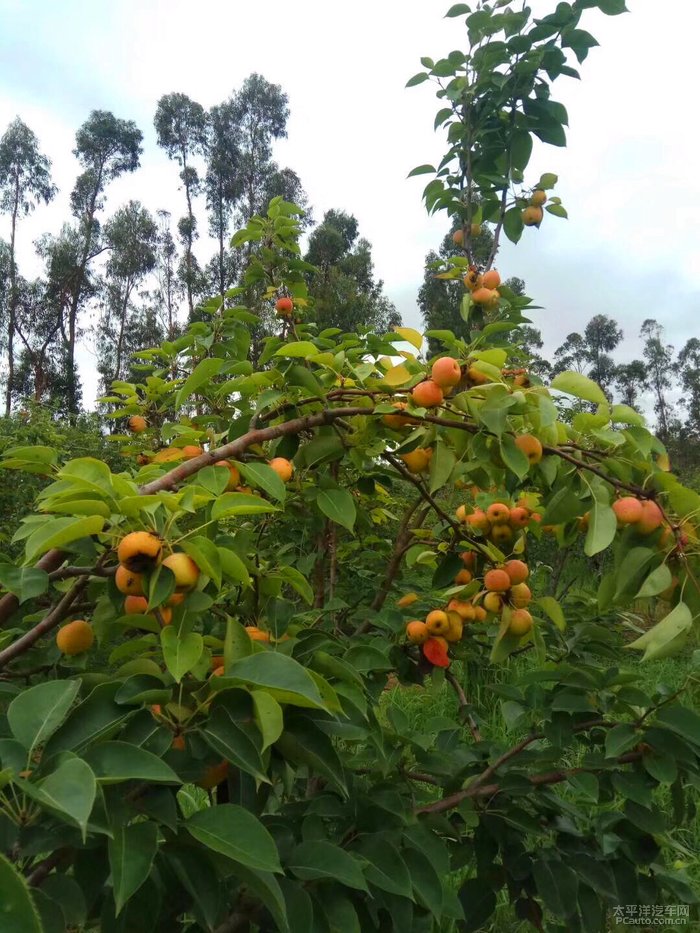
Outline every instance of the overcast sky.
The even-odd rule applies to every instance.
[[[438,245],[448,226],[444,215],[428,219],[419,196],[426,178],[405,179],[412,166],[439,158],[445,143],[431,128],[438,104],[429,83],[410,90],[403,87],[424,54],[436,58],[465,45],[462,21],[442,19],[449,0],[356,0],[351,4],[322,0],[267,0],[255,3],[215,0],[0,0],[0,131],[17,113],[32,127],[51,160],[60,195],[50,207],[41,209],[20,227],[20,262],[28,269],[34,239],[43,231],[57,232],[69,213],[68,198],[78,166],[71,154],[75,131],[93,108],[106,109],[137,122],[145,136],[141,170],[109,187],[105,217],[130,197],[142,200],[150,209],[168,208],[176,219],[184,212],[184,195],[178,191],[177,168],[156,146],[152,120],[157,100],[164,93],[181,90],[208,107],[227,97],[254,70],[282,86],[290,98],[289,138],[276,146],[276,159],[299,173],[317,220],[331,207],[352,211],[373,248],[376,271],[408,325],[421,327],[416,301],[426,251]],[[594,313],[606,313],[620,321],[626,337],[620,356],[629,359],[639,354],[638,328],[646,317],[657,317],[677,349],[696,332],[700,306],[700,187],[698,183],[697,54],[698,0],[627,0],[631,13],[614,18],[589,10],[581,23],[601,42],[583,65],[581,82],[560,78],[553,93],[569,111],[568,149],[539,146],[527,175],[534,181],[544,169],[560,175],[557,191],[571,215],[567,222],[547,215],[540,230],[527,230],[517,249],[505,246],[497,262],[503,275],[523,277],[528,292],[545,310],[533,313],[550,353],[570,331],[581,329]],[[94,366],[84,353],[80,367],[88,406],[95,392]],[[202,263],[210,257],[210,245],[200,240],[197,252]],[[550,11],[554,0],[533,0],[535,11]],[[1,217],[0,235],[8,236],[9,223]],[[200,230],[207,227],[200,201]]]

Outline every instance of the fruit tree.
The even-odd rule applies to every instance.
[[[458,221],[460,254],[435,266],[435,276],[464,280],[463,314],[471,339],[433,330],[442,352],[426,359],[423,335],[407,327],[382,335],[317,329],[306,287],[314,270],[300,258],[300,209],[277,198],[232,239],[249,257],[242,286],[208,303],[183,336],[139,355],[142,383],[116,382],[105,403],[125,433],[116,436],[134,468],[116,474],[99,458],[70,459],[48,447],[15,447],[0,462],[6,481],[18,470],[46,478],[33,511],[14,532],[21,557],[0,567],[0,926],[3,931],[420,931],[488,929],[495,909],[538,930],[600,931],[619,904],[694,904],[698,898],[662,843],[670,819],[682,820],[688,790],[700,784],[700,717],[676,694],[638,687],[637,665],[690,647],[700,609],[699,497],[673,476],[663,447],[633,408],[612,404],[597,384],[569,371],[546,386],[518,362],[518,330],[533,309],[530,298],[511,293],[494,266],[502,236],[514,242],[566,216],[551,174],[528,176],[533,139],[564,146],[567,115],[551,90],[597,42],[580,24],[587,15],[622,13],[623,0],[574,0],[535,20],[529,8],[499,0],[451,7],[465,50],[424,64],[409,85],[435,81],[448,148],[439,166],[423,165],[426,207]],[[597,569],[595,582],[560,601],[547,589],[549,569],[530,555],[545,535],[562,549],[579,543]],[[250,294],[266,305],[277,330],[252,345],[259,317],[240,303]],[[483,267],[474,263],[469,243],[485,223],[493,227],[494,249]],[[645,605],[656,622],[630,640],[625,610]],[[414,723],[391,698],[402,689],[419,695],[424,718]],[[658,808],[657,788],[671,789],[672,815]],[[434,701],[445,689],[452,702],[434,715]]]

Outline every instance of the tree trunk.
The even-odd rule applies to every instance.
[[[183,177],[185,188],[189,224],[187,233],[186,244],[186,285],[190,321],[193,317],[193,313],[194,309],[192,287],[192,255],[193,233],[193,225],[194,221],[190,188],[187,172],[186,150],[182,149],[183,171]]]
[[[131,285],[128,281],[125,287],[125,292],[124,299],[121,310],[120,321],[120,327],[116,353],[115,367],[113,381],[119,379],[121,370],[121,361],[123,349],[123,344],[128,304],[131,289]]]
[[[8,346],[8,368],[5,411],[5,416],[9,417],[11,413],[12,393],[14,374],[14,344],[15,320],[17,301],[17,281],[15,255],[16,233],[16,226],[19,203],[19,177],[17,176],[15,182],[15,195],[12,214],[10,252],[10,300],[9,305],[7,342]]]
[[[225,271],[224,222],[223,199],[223,187],[220,181],[219,185],[218,224],[219,254],[219,289],[222,305],[222,310],[225,303]]]

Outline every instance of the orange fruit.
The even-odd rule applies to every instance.
[[[117,549],[117,555],[119,562],[129,570],[139,573],[150,570],[158,563],[162,550],[162,543],[159,537],[149,532],[140,531],[127,534],[120,542]]]
[[[288,482],[291,478],[293,474],[293,464],[288,459],[281,457],[277,457],[269,460],[269,465],[277,474],[284,483]]]
[[[177,552],[171,554],[162,561],[162,566],[167,567],[175,575],[176,589],[192,589],[196,584],[200,574],[199,568],[193,560],[188,555],[183,552]]]
[[[433,665],[446,668],[450,663],[448,653],[448,644],[445,638],[439,637],[430,637],[423,645],[422,649],[424,655]]]
[[[419,599],[418,595],[415,593],[409,593],[399,598],[396,603],[398,607],[403,608],[407,607],[411,605]]]
[[[510,509],[506,504],[499,502],[494,502],[487,507],[486,516],[492,524],[502,524],[508,522],[510,517]]]
[[[126,614],[145,614],[148,607],[148,600],[142,596],[128,595],[124,602],[124,610]]]
[[[275,308],[276,312],[279,317],[291,317],[293,310],[293,300],[289,297],[281,297],[276,301]]]
[[[493,290],[498,288],[501,283],[501,277],[497,270],[491,269],[483,274],[482,283],[484,288]]]
[[[635,497],[631,496],[619,498],[613,503],[612,508],[617,518],[618,524],[623,525],[633,524],[638,522],[642,519],[644,512],[643,505],[641,501]]]
[[[529,577],[529,570],[528,566],[524,561],[517,559],[513,559],[506,562],[504,566],[505,573],[507,573],[512,584],[516,585],[524,582]]]
[[[416,385],[413,389],[411,395],[413,401],[416,406],[426,408],[436,407],[442,404],[444,397],[442,389],[438,384],[431,380],[427,380]]]
[[[56,643],[59,650],[65,655],[72,656],[81,654],[88,650],[94,642],[94,632],[90,623],[84,620],[74,620],[63,626],[58,631],[56,637]]]
[[[431,377],[433,382],[437,384],[441,389],[455,387],[460,381],[461,377],[461,371],[459,363],[452,357],[447,356],[436,360],[431,369]]]
[[[422,644],[429,638],[430,633],[426,623],[420,620],[413,620],[408,622],[405,629],[407,639],[414,644]]]
[[[489,591],[499,593],[507,592],[511,585],[511,581],[507,572],[504,569],[497,568],[487,571],[484,577],[484,587]]]
[[[449,618],[446,612],[439,610],[433,610],[426,616],[425,623],[431,636],[440,635],[444,635],[449,629]]]
[[[124,566],[120,564],[116,570],[115,579],[115,585],[120,592],[127,595],[144,596],[142,575],[131,571]]]
[[[523,608],[518,608],[512,612],[508,628],[508,633],[515,636],[522,637],[530,631],[533,625],[533,620],[530,612]]]
[[[650,500],[645,500],[641,503],[642,507],[642,515],[636,524],[636,530],[643,535],[647,535],[652,533],[661,526],[663,519],[663,514],[659,506],[654,502]]]
[[[229,768],[229,763],[223,759],[221,762],[215,765],[208,766],[205,770],[202,776],[196,783],[199,787],[209,790],[221,783],[226,779]]]
[[[543,211],[541,206],[532,206],[532,205],[525,208],[521,214],[524,226],[539,226],[543,219]]]
[[[141,433],[147,429],[147,422],[145,418],[139,415],[135,415],[130,417],[128,423],[129,430],[135,433]]]
[[[462,585],[467,585],[472,581],[473,577],[472,573],[468,569],[463,569],[458,572],[455,578],[455,584]]]
[[[513,585],[510,591],[510,599],[513,605],[517,608],[524,608],[532,601],[532,594],[530,589],[525,582]]]

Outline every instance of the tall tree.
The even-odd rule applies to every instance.
[[[233,103],[229,100],[212,108],[209,112],[206,154],[207,158],[207,167],[205,179],[205,189],[211,235],[217,239],[218,251],[215,259],[216,289],[223,302],[226,290],[233,284],[232,265],[227,258],[227,241],[233,208],[243,190],[240,168],[239,128]]]
[[[265,212],[269,198],[267,186],[269,178],[279,168],[272,162],[272,141],[287,136],[286,127],[289,115],[288,98],[279,85],[272,84],[261,75],[253,73],[244,82],[241,88],[233,97],[233,117],[240,133],[240,180],[243,192],[239,207],[241,225],[245,225],[253,215]]]
[[[193,199],[200,192],[201,182],[197,168],[193,163],[197,156],[204,154],[207,143],[207,116],[203,106],[182,93],[173,93],[162,96],[158,102],[154,122],[158,143],[165,151],[170,159],[174,159],[180,167],[180,178],[185,191],[187,210],[187,215],[178,221],[178,230],[185,249],[183,272],[190,317],[193,317],[196,282],[199,273],[193,255],[193,244],[196,237],[196,219],[194,214]]]
[[[66,348],[60,337],[63,309],[55,299],[48,281],[39,279],[29,283],[20,277],[16,319],[16,326],[22,349],[13,381],[13,394],[17,401],[31,398],[34,403],[46,405],[59,412],[66,412],[67,386]]]
[[[116,212],[105,226],[104,239],[110,250],[110,256],[106,266],[103,293],[103,311],[98,323],[98,368],[102,377],[105,389],[122,376],[131,342],[129,338],[134,332],[138,311],[133,307],[132,300],[144,277],[155,268],[158,230],[156,223],[148,210],[139,201],[130,201]]]
[[[342,211],[331,210],[325,213],[323,221],[310,235],[305,260],[318,268],[318,273],[310,278],[309,292],[314,301],[313,315],[321,328],[338,327],[346,331],[386,331],[401,323],[400,315],[383,291],[383,281],[375,279],[370,245],[367,240],[358,236],[358,224],[355,217]]]
[[[564,342],[555,352],[554,372],[573,370],[587,375],[600,384],[610,397],[617,367],[610,354],[619,344],[624,334],[615,321],[603,314],[597,314],[589,321],[582,334],[576,332],[569,334]]]
[[[514,341],[522,348],[524,358],[528,360],[528,367],[530,371],[535,373],[544,380],[550,379],[552,367],[550,363],[538,352],[543,349],[544,343],[539,329],[530,325],[522,325],[513,332]],[[515,288],[511,289],[519,294],[524,294],[524,281],[520,292]],[[523,280],[515,280],[521,282]]]
[[[673,347],[664,343],[663,339],[664,331],[663,327],[654,319],[646,319],[641,326],[640,334],[644,340],[643,356],[647,366],[648,382],[654,396],[654,409],[658,418],[657,431],[661,439],[665,441],[669,438],[672,407],[667,396],[667,392],[671,387],[671,375],[673,371]]]
[[[647,368],[644,362],[640,360],[634,360],[628,363],[617,365],[615,373],[615,386],[620,394],[622,403],[633,407],[637,405],[639,395],[648,387]]]
[[[685,426],[687,433],[691,434],[697,439],[700,435],[700,340],[693,336],[680,351],[674,369],[678,376],[680,388],[683,393],[681,402],[686,411],[686,421]]]
[[[75,364],[76,337],[78,316],[88,264],[101,250],[98,242],[100,229],[96,214],[103,206],[104,191],[109,183],[126,172],[133,172],[138,168],[143,136],[133,121],[118,119],[111,112],[95,110],[77,132],[74,153],[85,170],[78,176],[71,197],[72,210],[78,221],[80,236],[82,240],[76,278],[73,284],[68,316],[67,350],[69,377],[68,410],[73,415],[77,410],[77,376]]]
[[[162,209],[157,211],[158,221],[158,235],[156,257],[156,271],[158,282],[157,304],[160,308],[164,329],[168,340],[174,339],[177,331],[177,311],[178,303],[182,296],[181,285],[177,276],[177,248],[170,229],[171,213]]]
[[[16,242],[18,218],[22,215],[26,216],[40,202],[49,203],[57,191],[51,181],[50,160],[40,152],[37,136],[18,116],[11,122],[0,140],[0,212],[9,214],[11,218],[10,249],[10,284],[7,308],[7,383],[5,403],[5,415],[9,416],[11,409],[12,387],[14,371],[14,357],[15,317],[18,298],[18,281],[16,257]]]

